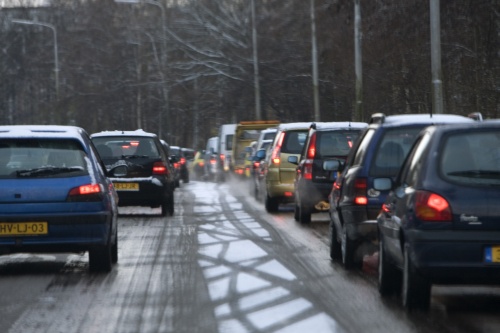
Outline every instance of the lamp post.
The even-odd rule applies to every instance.
[[[168,84],[166,78],[166,73],[168,61],[167,54],[167,42],[166,15],[164,6],[160,2],[149,0],[113,0],[117,3],[132,4],[141,4],[141,3],[153,5],[159,7],[161,11],[162,21],[163,44],[162,61],[164,66],[164,70],[160,71],[162,77],[163,85],[163,92],[165,104],[164,106],[165,110],[165,114],[168,119],[169,115],[169,91]],[[161,111],[159,117],[159,129],[158,136],[162,139],[162,130],[163,116]],[[169,126],[167,126],[166,132],[169,133]]]
[[[17,19],[12,19],[12,22],[15,23],[27,25],[36,25],[43,26],[49,28],[53,31],[54,45],[54,54],[55,70],[54,68],[55,74],[55,85],[56,97],[56,101],[58,101],[59,97],[59,71],[58,52],[57,35],[57,31],[54,25],[47,23],[40,22],[36,21]]]

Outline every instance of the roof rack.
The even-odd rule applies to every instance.
[[[384,123],[386,117],[384,113],[376,113],[371,115],[370,124],[375,123]]]

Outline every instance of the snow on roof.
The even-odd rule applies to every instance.
[[[327,129],[347,129],[352,128],[361,129],[365,128],[369,125],[368,124],[363,122],[316,122],[316,129],[320,130]]]
[[[66,138],[82,138],[82,133],[86,132],[82,128],[74,126],[50,125],[5,125],[0,127],[0,138],[35,138],[39,137],[42,138],[49,137],[53,138],[57,137]]]
[[[392,125],[396,126],[406,124],[424,124],[451,123],[470,122],[474,122],[474,120],[470,118],[464,116],[449,114],[433,114],[435,115],[427,114],[406,114],[402,115],[391,115],[385,117],[384,124]]]
[[[135,136],[152,137],[156,137],[156,134],[147,132],[141,129],[136,129],[138,130],[130,131],[117,130],[111,131],[104,131],[92,134],[91,136],[92,138],[96,137],[111,136]]]
[[[278,129],[279,130],[289,130],[304,129],[308,130],[309,129],[312,122],[297,122],[293,123],[283,123],[279,124]]]

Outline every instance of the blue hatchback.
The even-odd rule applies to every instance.
[[[383,205],[377,220],[379,232],[379,291],[383,296],[402,290],[403,305],[409,309],[429,307],[432,284],[500,284],[500,121],[486,121],[481,123],[467,123],[429,127],[420,133]]]
[[[106,176],[105,169],[87,133],[82,128],[67,126],[0,126],[0,207],[0,254],[23,252],[89,252],[89,267],[91,271],[110,271],[113,263],[118,261],[117,238],[117,195],[111,182]],[[111,171],[116,173],[125,172],[120,167]]]

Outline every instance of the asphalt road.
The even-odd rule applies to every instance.
[[[139,207],[120,208],[119,229],[119,261],[110,274],[88,273],[88,256],[84,254],[19,254],[0,257],[0,332],[18,333],[49,332],[79,333],[98,332],[136,333],[155,332],[315,332],[500,332],[500,287],[434,287],[431,308],[428,312],[407,313],[401,308],[399,297],[383,301],[377,293],[375,268],[367,264],[362,271],[347,272],[339,264],[331,262],[328,255],[328,215],[315,214],[310,226],[301,226],[293,220],[293,210],[289,207],[281,207],[279,213],[271,215],[265,212],[263,204],[253,198],[247,184],[231,182],[220,184],[192,181],[176,190],[176,211],[174,217],[160,217],[158,209]]]

